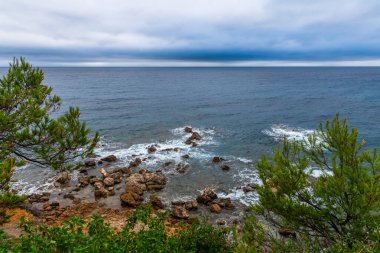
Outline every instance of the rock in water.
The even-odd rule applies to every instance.
[[[203,193],[202,195],[197,197],[197,201],[198,203],[207,204],[212,201],[212,200],[217,199],[217,194],[210,188],[206,187],[203,191]]]
[[[64,185],[68,184],[70,180],[70,176],[68,172],[64,171],[65,172],[61,172],[58,177],[56,181],[57,182],[62,185]]]
[[[213,156],[212,162],[214,163],[218,163],[223,161],[226,160],[220,157],[215,156],[214,158]]]
[[[147,147],[148,153],[153,153],[157,151],[157,148],[152,145],[153,146],[149,146],[148,149]]]
[[[187,126],[187,127],[184,128],[184,131],[187,133],[192,133],[193,132],[192,128]]]
[[[221,211],[221,207],[216,203],[214,203],[210,205],[210,211],[214,213],[220,213]]]
[[[112,162],[118,161],[117,160],[117,159],[115,155],[109,155],[109,156],[102,158],[101,161]]]
[[[96,161],[94,160],[89,160],[85,161],[85,166],[87,167],[91,167],[96,166]]]

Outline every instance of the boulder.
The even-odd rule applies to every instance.
[[[144,174],[143,177],[146,184],[147,185],[166,185],[167,180],[165,176],[162,172],[154,172],[156,173],[150,172],[148,172]]]
[[[76,197],[72,194],[70,193],[68,193],[64,195],[63,198],[68,199],[74,200],[75,198]]]
[[[58,176],[56,180],[56,182],[62,185],[64,185],[68,184],[70,180],[70,176],[68,172],[64,171],[65,172],[61,172]]]
[[[160,199],[155,195],[151,195],[150,198],[150,200],[152,204],[152,206],[158,209],[163,209],[164,207],[164,205]]]
[[[102,178],[106,178],[110,176],[110,174],[103,168],[101,168],[100,170],[100,174],[104,177]]]
[[[178,152],[182,149],[178,147],[177,147],[173,149],[173,151]]]
[[[187,133],[192,133],[193,132],[192,128],[187,126],[187,127],[184,128],[184,132]]]
[[[117,161],[117,159],[115,155],[109,155],[109,156],[102,158],[101,157],[101,161],[109,162],[113,162]]]
[[[136,158],[134,161],[130,162],[129,166],[132,167],[138,167],[141,163],[142,162],[140,158]]]
[[[87,167],[91,167],[96,166],[96,161],[94,160],[86,160],[85,163],[86,168]]]
[[[210,211],[214,213],[220,213],[222,209],[221,208],[217,203],[214,203],[210,205]]]
[[[114,179],[111,177],[106,177],[103,181],[104,185],[107,186],[113,186],[114,184]]]
[[[90,176],[90,182],[89,180],[90,184],[96,184],[94,183],[98,182],[102,180],[100,179],[95,176]]]
[[[175,218],[183,219],[187,219],[189,218],[189,214],[188,212],[183,205],[173,205],[172,208],[172,213]]]
[[[201,140],[202,138],[202,136],[197,132],[193,132],[191,136],[190,137],[191,140]]]
[[[139,195],[133,192],[125,192],[120,195],[120,199],[123,206],[126,206],[135,207],[142,202],[143,198]]]
[[[151,153],[149,154],[156,152],[157,150],[157,148],[156,147],[152,145],[153,146],[149,146],[147,149],[148,153]]]
[[[214,163],[218,163],[223,161],[226,160],[220,157],[215,156],[214,158],[213,156],[212,162]]]
[[[184,203],[185,209],[190,210],[197,210],[198,208],[198,204],[196,200],[189,200],[191,201],[187,201]]]
[[[79,187],[83,187],[87,186],[90,182],[90,178],[87,176],[79,176],[78,179]]]
[[[202,195],[197,197],[197,201],[198,203],[207,204],[211,202],[212,200],[217,199],[217,194],[210,188],[206,187],[203,191]]]
[[[118,172],[112,172],[114,173],[110,174],[111,176],[114,180],[114,184],[118,184],[122,182],[122,173]]]
[[[220,207],[231,210],[235,208],[235,207],[230,198],[220,198],[217,203]]]

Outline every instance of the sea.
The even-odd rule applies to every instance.
[[[320,123],[333,118],[336,113],[347,119],[350,127],[359,128],[359,138],[366,140],[365,149],[380,146],[380,68],[372,67],[256,67],[252,68],[228,67],[191,67],[117,68],[105,67],[73,68],[63,67],[61,68],[42,68],[45,74],[44,83],[54,88],[52,92],[62,98],[61,112],[72,106],[80,107],[81,118],[92,130],[100,133],[101,139],[95,151],[100,156],[114,154],[119,159],[115,166],[124,166],[137,157],[144,159],[142,166],[152,171],[160,169],[167,175],[168,181],[166,188],[158,195],[168,203],[173,200],[193,199],[206,187],[212,187],[220,197],[228,197],[242,206],[246,206],[258,200],[255,192],[245,193],[242,188],[249,184],[260,183],[255,164],[262,155],[270,155],[272,151],[286,137],[302,141],[316,129]],[[31,194],[52,190],[55,173],[48,168],[42,168],[29,165],[16,169],[12,186],[22,194]],[[198,146],[190,147],[183,142],[190,136],[183,131],[186,126],[191,127],[203,137]],[[225,159],[225,163],[230,167],[230,171],[223,171],[219,165],[210,162],[215,155]],[[188,170],[184,173],[178,173],[176,169],[177,164],[188,165]],[[154,144],[158,150],[150,155],[146,148]],[[7,68],[0,68],[0,75],[6,74]],[[189,159],[185,160],[180,157],[189,154]],[[172,151],[178,147],[180,152]]]

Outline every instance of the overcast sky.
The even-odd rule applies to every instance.
[[[0,5],[0,65],[5,66],[15,56],[24,56],[36,65],[47,66],[139,66],[233,65],[255,66],[280,65],[380,65],[380,0],[374,0],[226,0],[97,0],[32,0],[1,0]]]

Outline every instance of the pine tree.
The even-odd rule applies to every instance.
[[[359,142],[357,129],[349,129],[346,120],[341,122],[337,114],[332,122],[327,121],[325,127],[321,124],[318,130],[304,142],[289,141],[285,139],[282,146],[275,149],[271,158],[263,156],[259,161],[257,166],[260,178],[263,184],[258,190],[259,202],[253,207],[257,214],[283,233],[295,236],[286,243],[275,243],[279,237],[271,236],[272,243],[285,248],[292,244],[290,252],[295,252],[298,246],[300,252],[329,249],[333,252],[355,251],[357,247],[368,247],[380,250],[379,240],[380,236],[380,155],[374,150],[363,150],[364,141]],[[322,174],[319,178],[312,177],[312,167],[322,170]]]
[[[79,119],[80,114],[79,109],[72,107],[60,116],[52,117],[52,113],[58,114],[58,110],[61,104],[61,99],[57,96],[52,95],[52,88],[42,83],[44,79],[44,74],[41,69],[32,67],[24,58],[20,58],[13,61],[10,65],[8,72],[0,81],[0,190],[7,190],[9,179],[12,175],[14,165],[19,165],[26,162],[49,167],[55,170],[61,171],[75,168],[77,160],[92,152],[99,138],[98,132],[93,137],[89,137],[90,129],[86,127],[86,124]]]

